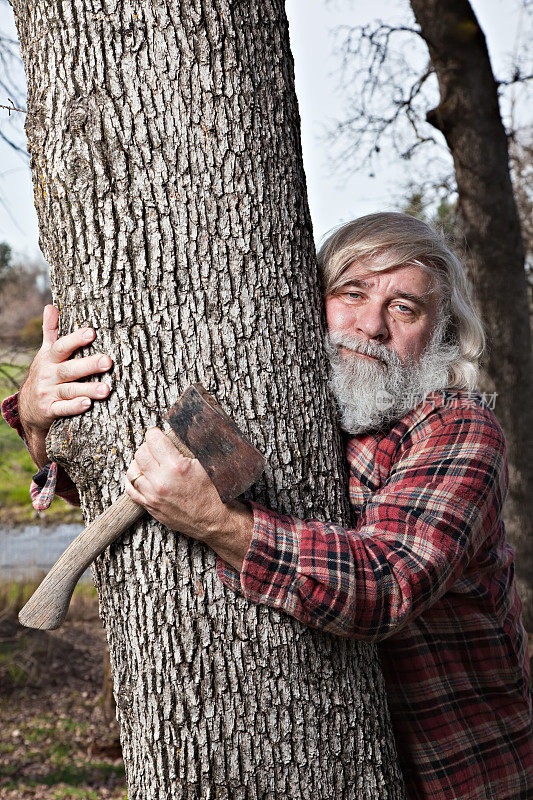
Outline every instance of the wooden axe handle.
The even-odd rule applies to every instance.
[[[67,614],[72,594],[77,583],[82,574],[95,559],[102,552],[144,514],[144,509],[132,501],[125,493],[76,537],[50,570],[39,586],[19,613],[19,620],[22,625],[29,627],[49,630],[59,628]],[[172,430],[165,432],[183,456],[194,458],[194,455]]]

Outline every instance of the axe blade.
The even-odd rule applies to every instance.
[[[222,501],[226,502],[237,497],[255,483],[264,470],[266,461],[263,456],[243,434],[214,398],[198,383],[189,387],[171,408],[168,414],[168,422],[177,435],[200,462],[214,484]]]

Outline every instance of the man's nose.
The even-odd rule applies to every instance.
[[[356,324],[357,330],[367,339],[382,342],[386,341],[389,337],[389,332],[383,310],[380,306],[369,303],[358,309]]]

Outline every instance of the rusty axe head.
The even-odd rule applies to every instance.
[[[264,470],[265,460],[262,455],[243,434],[214,398],[198,383],[188,388],[171,408],[168,414],[168,421],[178,437],[201,463],[215,486],[222,501],[226,502],[240,495],[254,483]]]

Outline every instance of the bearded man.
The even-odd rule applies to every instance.
[[[254,502],[223,503],[198,461],[183,458],[158,428],[149,430],[126,474],[127,494],[165,525],[205,543],[218,553],[218,574],[225,584],[255,602],[267,604],[332,634],[378,643],[408,799],[523,800],[533,796],[532,714],[525,638],[513,576],[513,552],[505,540],[501,513],[508,483],[504,436],[495,417],[474,390],[484,341],[482,328],[471,301],[463,268],[441,238],[423,222],[402,214],[372,214],[341,227],[327,241],[319,253],[328,327],[326,346],[331,362],[331,386],[338,402],[349,468],[349,496],[354,514],[354,528],[278,514]],[[105,383],[78,383],[78,379],[110,368],[111,358],[101,355],[67,361],[74,351],[94,338],[94,330],[82,329],[58,339],[56,308],[48,306],[44,313],[43,343],[19,395],[4,401],[4,416],[24,437],[39,468],[31,494],[36,508],[48,505],[55,490],[73,500],[75,489],[47,460],[43,441],[54,418],[81,412],[109,392]]]

